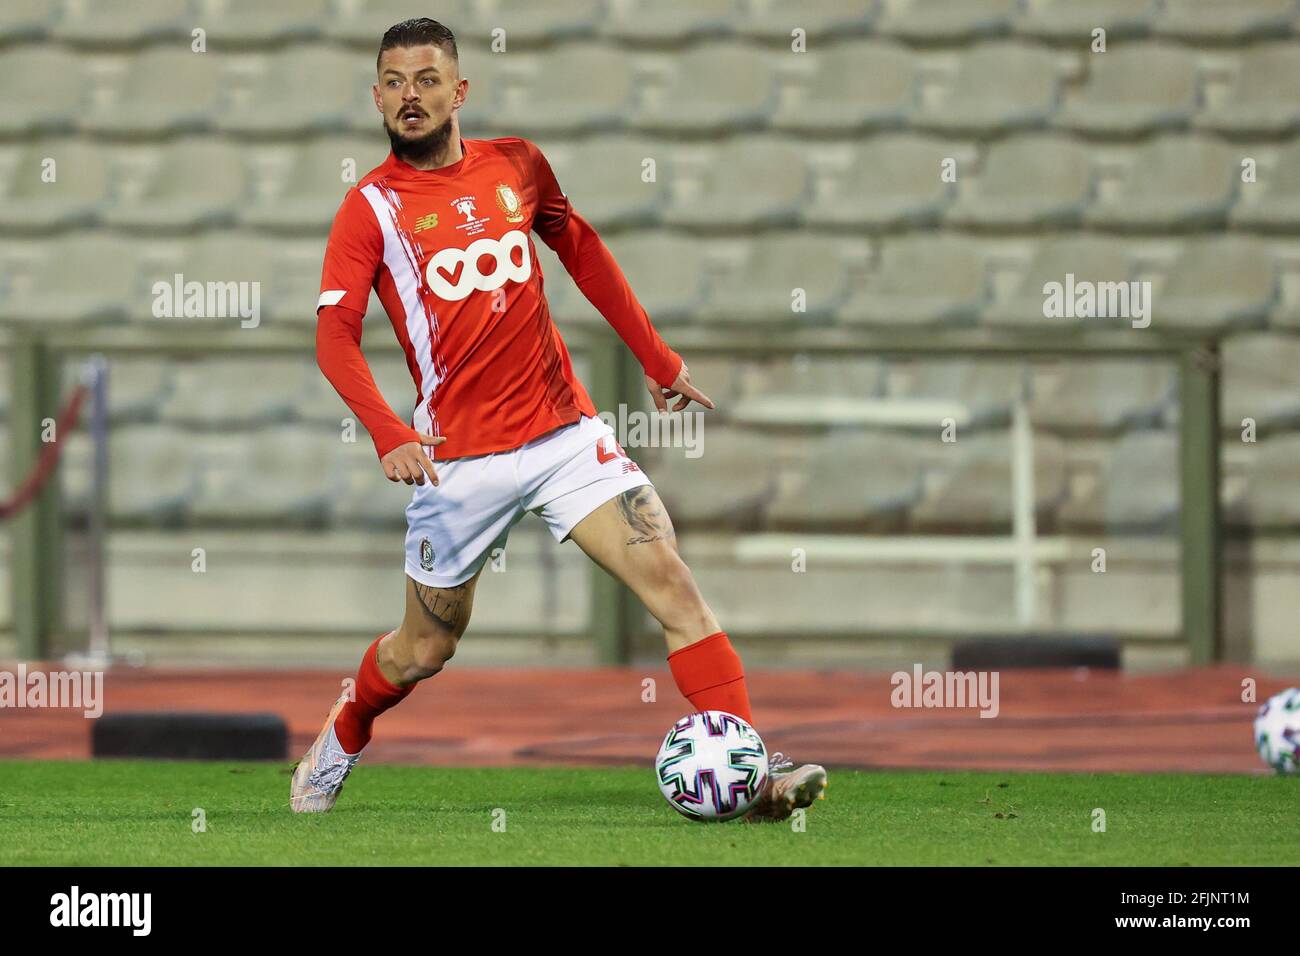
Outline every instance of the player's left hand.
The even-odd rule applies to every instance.
[[[662,412],[669,412],[668,401],[677,396],[678,400],[672,407],[671,411],[682,411],[694,400],[712,411],[716,406],[711,399],[692,385],[687,365],[683,362],[681,370],[670,388],[663,388],[649,375],[645,376],[646,384],[658,410]]]

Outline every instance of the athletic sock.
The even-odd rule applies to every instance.
[[[373,721],[376,717],[408,696],[416,685],[398,686],[391,683],[381,672],[377,661],[378,645],[385,635],[381,635],[369,647],[363,656],[356,680],[354,699],[345,704],[335,719],[334,728],[338,740],[345,752],[351,755],[358,754],[371,741]]]
[[[740,717],[752,724],[749,700],[741,659],[732,646],[726,632],[719,632],[669,654],[668,662],[678,688],[697,710],[721,710]]]

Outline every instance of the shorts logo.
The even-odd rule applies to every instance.
[[[434,551],[429,538],[423,537],[420,543],[420,561],[422,569],[431,572],[433,569],[435,556]]]
[[[621,474],[627,474],[641,471],[636,463],[627,458],[626,453],[612,436],[603,436],[596,444],[596,455],[598,463],[605,464],[616,459],[622,459],[621,466]]]
[[[426,267],[427,282],[434,294],[445,301],[457,301],[465,299],[474,291],[493,291],[505,285],[509,281],[524,283],[531,276],[532,266],[528,237],[520,230],[510,230],[499,239],[485,238],[474,241],[467,249],[443,248],[431,256]],[[493,260],[493,268],[486,274],[480,271],[479,262],[488,256]],[[520,261],[517,265],[514,260],[515,250],[519,251]]]

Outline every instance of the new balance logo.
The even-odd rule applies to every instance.
[[[606,436],[596,443],[596,455],[598,462],[603,465],[616,459],[621,459],[621,474],[628,474],[640,471],[639,466],[634,462],[627,458],[626,453],[612,436]]]

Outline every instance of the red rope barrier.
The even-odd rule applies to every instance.
[[[8,501],[0,501],[0,520],[6,520],[19,512],[38,496],[57,466],[62,448],[62,437],[70,434],[75,428],[79,419],[80,408],[89,389],[82,384],[73,391],[56,421],[56,441],[44,443],[34,466]]]

